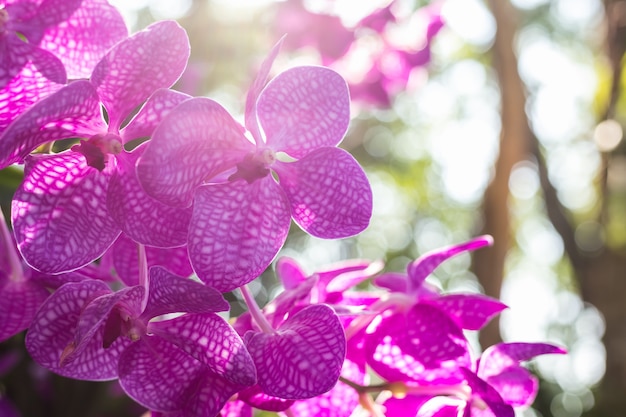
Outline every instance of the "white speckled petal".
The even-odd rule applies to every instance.
[[[200,187],[196,194],[189,235],[188,250],[192,266],[200,279],[205,283],[223,292],[230,291],[253,280],[267,268],[285,241],[290,226],[288,201],[270,175],[251,184],[241,181]]]
[[[137,243],[122,233],[111,247],[107,255],[112,257],[113,266],[118,277],[128,286],[133,286],[139,284],[138,254]],[[145,247],[148,267],[160,265],[176,275],[183,277],[188,277],[194,272],[189,261],[186,246],[181,247],[162,249],[163,248]]]
[[[142,107],[135,117],[121,130],[120,135],[124,143],[126,143],[134,139],[151,137],[156,127],[167,113],[174,109],[177,105],[190,98],[189,95],[173,90],[162,88],[153,93]]]
[[[168,205],[182,207],[191,205],[194,193],[199,185],[205,180],[235,166],[249,152],[254,151],[254,146],[244,137],[244,129],[218,102],[205,98],[193,98],[182,103],[164,117],[162,122],[156,129],[144,153],[138,162],[137,171],[140,182],[148,194]]]
[[[49,27],[43,32],[43,36],[39,44],[40,47],[53,53],[61,59],[67,71],[68,77],[72,79],[81,78],[88,78],[98,62],[111,47],[129,35],[123,19],[119,12],[105,0],[83,0],[78,8],[68,17],[64,19],[62,24]],[[58,8],[60,4],[67,3],[67,0],[56,0],[49,6],[46,10],[53,10]]]
[[[119,381],[121,386],[130,397],[140,404],[151,410],[168,412],[182,410],[195,391],[197,378],[201,377],[202,369],[202,364],[174,345],[156,336],[145,336],[140,340],[130,345],[122,354],[119,361]]]
[[[309,306],[287,319],[277,330],[276,334],[258,333],[252,336],[247,343],[248,349],[257,367],[258,383],[266,394],[286,399],[308,399],[329,391],[337,382],[346,353],[346,339],[340,321],[332,309],[326,305],[320,304]]]
[[[26,346],[32,358],[42,366],[58,374],[76,379],[87,380],[108,380],[117,378],[117,358],[129,340],[125,339],[119,339],[108,349],[103,349],[103,332],[97,332],[79,357],[64,366],[60,366],[61,354],[74,342],[74,331],[83,307],[90,301],[100,296],[111,292],[107,285],[101,281],[87,280],[81,282],[65,284],[46,300],[38,311],[26,336]]]
[[[180,77],[186,66],[190,50],[188,38],[185,31],[175,21],[160,21],[135,34],[114,46],[102,59],[95,68],[91,77],[91,81],[96,87],[102,101],[109,114],[111,129],[118,129],[123,121],[133,109],[145,101],[155,91],[160,88],[168,88]]]
[[[99,258],[116,239],[120,231],[109,215],[106,209],[106,192],[110,176],[106,171],[101,172],[87,165],[83,156],[77,152],[68,151],[63,154],[34,156],[28,158],[23,182],[16,192],[12,204],[12,219],[14,232],[19,250],[28,264],[43,273],[58,273],[77,269]]]
[[[160,266],[150,268],[148,301],[142,316],[147,320],[163,314],[184,312],[193,313],[212,313],[229,310],[230,305],[218,291],[197,281],[175,275]]]
[[[461,328],[469,330],[479,330],[487,324],[489,320],[506,308],[506,305],[495,299],[479,294],[448,294],[435,298],[425,299],[424,302],[434,306],[447,313]]]
[[[50,293],[42,286],[38,285],[34,282],[29,280],[16,281],[3,277],[0,281],[0,341],[3,341],[24,330],[31,324],[37,310],[46,299]]]
[[[284,152],[297,159],[302,158],[310,152],[321,147],[333,147],[339,144],[347,131],[350,118],[350,104],[348,88],[344,79],[337,73],[329,68],[309,66],[299,66],[283,72],[269,82],[261,94],[257,103],[257,114],[266,137],[267,145],[275,150]]]
[[[369,225],[373,207],[372,193],[368,180],[363,170],[352,156],[343,149],[327,147],[318,149],[298,161],[289,163],[277,162],[273,165],[280,179],[280,186],[286,193],[290,201],[292,216],[298,225],[304,230],[314,236],[324,238],[344,238],[360,233]]]
[[[145,149],[143,145],[129,153],[123,152],[118,159],[118,168],[113,174],[107,192],[106,205],[110,215],[124,233],[136,242],[146,245],[163,248],[178,247],[185,245],[187,241],[187,237],[192,211],[191,207],[187,208],[177,208],[166,205],[154,199],[145,192],[138,179],[135,168],[136,161]]]
[[[256,384],[256,369],[251,357],[238,334],[224,319],[217,315],[210,314],[187,314],[170,320],[151,323],[149,327],[150,332],[165,339],[174,344],[198,360],[207,365],[210,370],[242,388]]]
[[[76,137],[88,137],[100,131],[106,131],[106,126],[102,118],[98,97],[93,87],[86,81],[77,81],[63,88],[35,104],[17,118],[3,133],[0,137],[0,167],[5,167],[13,163],[20,162],[32,151],[42,144],[61,139]]]

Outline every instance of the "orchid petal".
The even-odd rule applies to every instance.
[[[391,272],[387,272],[373,279],[373,283],[377,286],[387,289],[393,292],[402,293],[407,293],[407,288],[408,282],[406,274]]]
[[[337,382],[346,353],[346,341],[342,326],[333,310],[325,304],[310,305],[287,319],[274,334],[258,333],[252,336],[248,342],[248,349],[257,367],[259,385],[265,394],[287,399],[308,399],[329,391]]]
[[[202,364],[174,345],[156,336],[143,336],[141,340],[132,344],[124,351],[119,360],[119,382],[124,391],[133,399],[140,404],[152,410],[168,412],[183,409],[195,390],[197,380],[202,374]]]
[[[253,407],[262,410],[276,412],[283,411],[289,408],[294,402],[293,400],[288,400],[269,395],[264,393],[259,385],[255,385],[239,392],[238,397],[240,400]]]
[[[411,381],[429,383],[437,382],[446,384],[460,382],[459,366],[470,366],[470,358],[467,341],[461,329],[445,314],[436,308],[427,305],[417,304],[407,314],[397,313],[375,319],[367,330],[365,345],[368,363],[381,377],[391,381]]]
[[[61,139],[76,137],[88,137],[99,131],[107,130],[102,118],[98,96],[88,81],[76,81],[63,88],[35,104],[17,118],[3,133],[0,137],[0,167],[5,167],[13,163],[20,162],[31,152],[42,144]]]
[[[345,261],[335,265],[333,270],[328,270],[316,271],[320,277],[320,281],[328,283],[325,290],[329,293],[338,292],[342,293],[347,290],[354,287],[382,270],[385,264],[381,261],[370,262],[371,261],[355,259],[356,260]]]
[[[228,417],[230,414],[223,408],[230,398],[240,390],[241,386],[234,384],[221,376],[205,369],[204,375],[198,381],[198,390],[186,405],[184,409],[184,413],[175,417],[202,417],[213,416]],[[252,417],[252,411],[249,406],[239,402],[241,406],[239,409],[239,414],[233,414],[233,417]]]
[[[105,199],[109,176],[105,171],[101,172],[87,165],[83,156],[77,152],[68,151],[61,154],[52,155],[32,156],[27,159],[24,181],[15,193],[12,205],[12,221],[18,247],[26,262],[34,268],[45,273],[57,273],[77,269],[99,258],[121,233],[106,211]]]
[[[106,204],[109,214],[123,232],[136,242],[146,245],[163,248],[182,246],[186,244],[189,225],[192,213],[192,208],[175,208],[164,204],[152,198],[145,192],[138,179],[135,168],[136,161],[146,147],[142,146],[129,153],[123,153],[123,157],[118,158],[118,168],[113,174],[107,191]]]
[[[477,375],[465,368],[460,368],[469,386],[471,387],[473,396],[479,396],[493,413],[496,417],[514,417],[515,413],[512,407],[508,403],[507,405],[496,390],[486,382],[478,377]]]
[[[215,314],[188,314],[169,320],[153,322],[149,326],[149,331],[177,346],[188,354],[206,365],[210,370],[242,388],[256,384],[256,369],[251,357],[238,334],[234,330],[224,319]]]
[[[306,280],[306,276],[300,265],[294,259],[287,257],[280,257],[276,263],[275,270],[276,275],[280,280],[286,290],[294,289],[304,282]]]
[[[328,147],[315,150],[298,161],[290,163],[276,162],[274,167],[280,179],[280,185],[289,198],[293,218],[302,229],[314,236],[325,238],[344,238],[360,233],[368,226],[372,212],[372,192],[365,173],[353,157],[347,152],[341,149]]]
[[[469,330],[479,330],[483,327],[496,315],[508,307],[499,301],[490,297],[478,294],[450,294],[432,299],[422,300],[427,304],[432,305],[447,313],[461,328]]]
[[[81,6],[82,0],[38,0],[39,4],[33,16],[33,19],[29,21],[29,25],[34,29],[33,32],[36,33],[47,26],[58,25],[66,20]],[[30,43],[36,40],[35,39],[29,38]]]
[[[239,400],[233,401],[228,401],[222,409],[221,413],[221,417],[253,417],[253,409],[247,404]]]
[[[199,278],[206,284],[224,292],[230,291],[253,280],[265,270],[284,243],[290,226],[288,202],[279,187],[269,175],[251,184],[239,181],[200,187],[197,191],[190,228],[188,248],[191,263]]]
[[[533,404],[539,388],[539,382],[537,378],[532,375],[529,371],[521,367],[509,367],[498,374],[486,378],[486,382],[494,388],[502,397],[506,403],[514,407],[527,407]]]
[[[476,238],[464,243],[436,249],[421,256],[410,264],[407,268],[409,279],[409,291],[416,290],[422,285],[425,278],[429,275],[443,262],[452,257],[462,253],[475,250],[493,244],[493,237],[485,235]]]
[[[229,310],[229,304],[218,291],[193,280],[177,276],[159,266],[150,268],[150,280],[147,304],[141,316],[147,320],[163,314],[184,312],[191,313],[212,313]]]
[[[135,117],[121,130],[120,135],[124,143],[137,139],[151,137],[156,127],[165,116],[178,105],[191,97],[189,95],[173,90],[163,88],[157,90],[151,95]]]
[[[21,72],[11,79],[6,80],[0,77],[0,135],[10,124],[14,120],[27,109],[47,96],[55,92],[63,86],[52,81],[41,74],[33,64],[29,62],[22,68]]]
[[[244,136],[244,130],[221,105],[212,100],[204,98],[193,98],[182,103],[165,116],[155,131],[144,153],[138,162],[137,171],[139,180],[148,194],[167,205],[185,207],[190,205],[197,187],[206,179],[235,166],[246,153],[253,150],[252,145]]]
[[[423,417],[432,417],[432,414],[426,414],[419,412],[421,407],[427,403],[432,397],[421,395],[415,395],[409,394],[400,398],[392,396],[381,404],[385,407],[385,415],[401,417],[414,417],[418,416]],[[457,412],[458,408],[455,408],[455,413],[453,414],[446,415],[446,417],[457,417]]]
[[[29,327],[38,309],[48,296],[49,292],[42,287],[29,280],[15,281],[8,278],[3,278],[0,282],[0,341],[3,341],[24,330]]]
[[[119,129],[120,125],[133,109],[145,101],[156,89],[169,87],[177,80],[184,70],[189,56],[189,41],[185,31],[175,21],[160,21],[137,33],[114,46],[96,66],[91,77],[91,81],[96,88],[101,99],[109,115],[110,132]]]
[[[110,249],[112,258],[113,266],[118,277],[128,286],[134,286],[139,284],[139,266],[137,243],[132,240],[122,233]],[[193,271],[189,262],[186,246],[182,247],[165,249],[149,247],[145,248],[148,267],[157,266],[161,266],[176,275],[183,277],[187,277],[191,275]]]
[[[258,98],[266,83],[273,63],[278,54],[284,39],[284,35],[274,46],[263,62],[252,85],[248,91],[245,108],[245,126],[251,133],[257,145],[261,145],[262,141],[262,137],[260,132],[256,109]]]
[[[120,13],[105,0],[83,0],[78,8],[69,16],[58,21],[64,23],[46,29],[39,44],[43,48],[54,53],[63,63],[67,71],[69,78],[88,78],[98,62],[111,47],[128,36],[128,30]],[[59,10],[59,6],[67,4],[67,0],[58,0],[53,2],[48,1],[43,3],[55,3],[47,7],[45,12],[40,11],[40,16],[50,16],[47,11],[53,12]]]
[[[564,354],[567,352],[562,348],[554,345],[543,343],[525,343],[519,342],[517,343],[500,343],[487,348],[481,356],[478,372],[479,377],[486,378],[498,374],[507,368],[513,366],[519,366],[521,362],[530,360],[537,356],[545,354]]]
[[[4,86],[10,80],[20,73],[24,71],[24,67],[30,62],[44,77],[55,83],[64,84],[67,82],[66,71],[61,61],[53,54],[30,43],[22,41],[15,33],[5,33],[0,40],[0,51],[2,51],[2,58],[0,61],[0,86]]]
[[[442,396],[438,396],[430,399],[421,406],[415,417],[459,417],[459,410],[470,410],[471,407],[467,404],[467,402],[460,399]],[[472,417],[477,417],[473,413]],[[401,403],[403,400],[397,400]]]
[[[301,66],[286,70],[270,81],[259,97],[257,104],[257,114],[266,137],[267,145],[275,151],[281,151],[297,159],[302,158],[312,151],[324,147],[333,147],[339,144],[347,131],[350,118],[350,105],[348,88],[344,79],[337,73],[329,68],[309,66]]]
[[[70,351],[74,340],[74,331],[83,307],[90,301],[100,296],[111,292],[107,285],[100,281],[88,280],[80,282],[64,284],[44,302],[38,311],[26,336],[26,346],[32,358],[42,366],[60,375],[82,380],[109,380],[117,378],[117,359],[122,350],[131,340],[119,338],[109,349],[103,349],[103,331],[97,332],[91,340],[88,346],[84,348],[83,353],[65,366],[61,366],[60,362],[64,352]]]
[[[292,315],[306,306],[311,305],[311,295],[317,285],[318,281],[317,277],[313,276],[297,287],[291,290],[286,290],[281,293],[269,304],[265,308],[267,320],[275,327],[283,323],[287,315]]]

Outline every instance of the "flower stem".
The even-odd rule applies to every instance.
[[[141,311],[145,310],[147,304],[149,293],[149,288],[148,267],[145,246],[141,244],[137,244],[138,252],[138,273],[139,285],[144,288],[144,295],[142,300]]]
[[[24,279],[24,272],[21,259],[17,252],[11,233],[8,228],[2,210],[0,210],[0,234],[5,247],[5,252],[7,255],[11,271],[9,277],[12,281],[20,281]]]
[[[271,325],[267,320],[255,300],[247,285],[243,285],[245,286],[239,287],[251,315],[254,320],[264,333],[272,334],[276,332]]]

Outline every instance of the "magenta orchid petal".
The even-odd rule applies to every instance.
[[[512,366],[519,366],[520,362],[527,361],[537,356],[545,354],[564,354],[567,352],[562,348],[551,344],[541,343],[528,343],[519,342],[515,343],[501,343],[487,348],[481,357],[478,369],[478,377],[485,378],[495,375]]]
[[[109,178],[105,171],[101,172],[87,165],[83,156],[77,152],[68,151],[61,154],[52,155],[32,156],[27,159],[24,181],[15,193],[12,205],[12,221],[18,247],[26,262],[34,268],[45,273],[58,273],[77,269],[99,258],[116,239],[120,231],[106,211],[106,194]]]
[[[20,73],[5,82],[0,77],[0,136],[10,123],[31,106],[61,88],[62,84],[55,83],[47,78],[31,63],[27,63],[22,69]]]
[[[140,182],[148,194],[167,205],[185,207],[191,205],[194,193],[199,185],[206,179],[234,166],[247,153],[253,150],[253,145],[244,137],[244,130],[221,105],[212,100],[204,98],[193,98],[182,103],[165,116],[155,131],[144,153],[138,162],[137,171]]]
[[[201,376],[203,368],[202,364],[174,345],[158,337],[152,336],[144,336],[137,342],[131,344],[120,356],[118,367],[120,385],[126,393],[138,403],[152,410],[165,412],[181,410],[186,405],[195,388],[197,379]]]
[[[123,345],[121,340],[106,350],[102,348],[103,338],[102,332],[98,332],[85,349],[83,354],[70,363],[62,367],[60,363],[63,352],[69,352],[74,341],[74,330],[78,322],[83,307],[90,301],[102,295],[111,293],[109,287],[101,281],[87,280],[85,281],[65,284],[46,300],[38,311],[26,336],[26,346],[32,358],[42,366],[60,375],[83,380],[109,380],[117,377],[117,363],[116,359]]]
[[[458,383],[462,378],[459,372],[459,366],[470,366],[469,346],[461,329],[443,312],[432,306],[416,304],[406,314],[396,313],[376,320],[368,327],[365,345],[368,363],[380,376],[390,381],[411,381],[427,383]]]
[[[178,247],[186,244],[189,225],[192,213],[192,208],[175,208],[164,204],[152,198],[145,192],[138,179],[135,168],[136,161],[146,147],[142,146],[129,153],[123,151],[122,158],[118,157],[118,164],[117,169],[113,174],[107,191],[106,204],[109,214],[123,232],[132,239],[141,244],[163,248]]]
[[[253,417],[253,409],[247,404],[239,400],[233,401],[228,401],[222,409],[221,413],[221,417]]]
[[[321,282],[328,282],[326,289],[327,293],[340,292],[342,293],[364,281],[382,270],[384,266],[383,261],[377,261],[373,262],[365,260],[355,259],[357,260],[345,261],[334,267],[335,269],[331,271],[317,271]]]
[[[286,290],[295,289],[306,280],[306,276],[300,265],[294,259],[287,257],[282,257],[277,260],[275,268],[277,276]]]
[[[372,212],[372,192],[364,171],[349,153],[339,148],[326,147],[315,150],[298,161],[289,163],[275,162],[274,167],[280,179],[280,185],[289,198],[293,218],[300,227],[313,236],[325,238],[344,238],[360,233],[368,226]]]
[[[455,398],[440,396],[429,398],[423,405],[422,405],[415,416],[416,417],[459,417],[459,410],[472,410],[465,401]],[[402,400],[398,400],[398,404],[402,404]],[[414,396],[418,398],[424,398],[422,397]],[[386,401],[384,405],[388,405]]]
[[[7,277],[0,279],[0,341],[4,341],[29,327],[38,309],[48,296],[49,292],[39,285],[30,280],[15,281]]]
[[[373,282],[376,286],[390,290],[392,292],[402,293],[406,293],[408,289],[408,282],[407,277],[405,274],[394,272],[387,272],[373,279]]]
[[[172,110],[178,105],[191,97],[186,94],[172,90],[164,88],[157,90],[151,95],[135,117],[121,130],[120,135],[124,143],[137,139],[150,137],[161,120]]]
[[[175,345],[188,354],[205,365],[214,373],[237,385],[241,388],[251,386],[256,383],[256,369],[251,357],[238,334],[234,330],[224,319],[215,314],[188,314],[169,320],[153,322],[149,326],[149,331]]]
[[[284,35],[274,46],[268,55],[264,60],[250,89],[248,90],[245,107],[245,126],[252,135],[258,146],[263,142],[257,115],[256,109],[258,98],[267,82],[272,65],[278,54],[284,39]]]
[[[5,33],[0,40],[0,50],[3,58],[0,63],[0,86],[3,86],[10,80],[18,74],[22,72],[25,65],[32,63],[43,76],[53,82],[64,85],[67,81],[66,72],[62,62],[55,55],[32,44],[23,41],[14,33]]]
[[[109,118],[110,132],[119,129],[120,125],[133,109],[145,101],[156,89],[169,87],[177,80],[184,70],[190,52],[189,41],[185,31],[175,21],[160,21],[137,33],[114,46],[102,59],[95,68],[91,77],[91,81],[96,88],[101,100],[108,112]]]
[[[515,413],[513,407],[505,402],[497,391],[493,387],[466,368],[460,368],[468,384],[472,390],[472,395],[480,398],[489,408],[496,417],[514,417]]]
[[[39,146],[52,141],[75,137],[87,137],[99,131],[106,131],[106,126],[103,121],[98,97],[94,88],[88,81],[76,81],[63,88],[35,104],[17,118],[3,133],[0,137],[0,167],[5,167],[13,163],[20,162],[31,152]]]
[[[80,5],[71,15],[62,19],[64,24],[49,27],[43,33],[40,46],[53,53],[63,62],[69,78],[88,78],[98,62],[113,45],[128,36],[128,30],[120,13],[105,0],[83,0]],[[46,11],[59,11],[59,6],[69,3],[65,0],[43,2],[41,9],[47,3]],[[47,13],[39,12],[45,16]]]
[[[423,417],[427,416],[432,417],[433,414],[418,413],[421,407],[431,399],[432,397],[420,395],[412,395],[410,394],[400,398],[393,396],[383,402],[382,404],[385,408],[386,415],[401,417],[414,417],[418,416]],[[455,407],[453,414],[446,415],[446,417],[457,417],[458,407]],[[445,417],[442,415],[436,415],[440,417]]]
[[[122,233],[111,247],[109,251],[106,255],[112,257],[112,265],[117,275],[122,282],[128,286],[132,286],[139,285],[139,281],[138,252],[137,243]],[[145,248],[148,267],[157,266],[161,266],[174,274],[183,277],[189,277],[193,272],[188,258],[186,245],[183,247],[165,249],[149,247]]]
[[[421,256],[410,264],[407,268],[409,279],[409,291],[416,290],[422,285],[426,277],[432,273],[441,263],[452,257],[462,253],[475,250],[493,244],[493,237],[485,235],[476,238],[464,243],[437,249],[427,253]]]
[[[191,263],[199,278],[206,284],[224,292],[230,291],[253,280],[265,270],[285,242],[290,224],[289,206],[286,197],[270,175],[251,184],[241,181],[203,186],[196,193],[189,235],[188,251]]]
[[[478,294],[449,294],[434,298],[422,301],[428,304],[432,305],[447,313],[461,328],[469,330],[479,330],[483,327],[496,315],[508,307],[499,301],[490,297]]]
[[[510,367],[498,374],[489,377],[485,379],[487,383],[493,387],[502,397],[506,403],[514,407],[527,407],[533,404],[539,388],[539,382],[537,378],[532,375],[529,371],[521,367]]]
[[[350,118],[349,94],[346,82],[337,72],[325,67],[302,66],[286,70],[270,81],[259,97],[256,110],[269,147],[276,151],[282,151],[294,158],[302,158],[312,151],[324,147],[334,147],[341,142],[347,130]]]
[[[329,391],[337,382],[346,353],[346,341],[342,326],[333,310],[323,303],[309,306],[290,317],[280,326],[275,334],[259,333],[252,336],[247,343],[248,349],[257,367],[259,384],[265,394],[287,399],[308,399]]]
[[[175,275],[160,266],[150,268],[150,277],[149,292],[146,306],[141,317],[147,320],[163,314],[184,312],[191,313],[212,313],[229,310],[229,304],[218,291],[193,280]]]
[[[268,411],[277,412],[283,411],[289,408],[294,402],[293,400],[288,400],[269,395],[264,393],[259,385],[255,385],[239,392],[238,398],[247,404],[255,408]]]
[[[240,406],[236,413],[235,409],[230,410],[233,414],[228,413],[229,409],[225,407],[229,399],[239,391],[241,387],[223,378],[219,375],[205,369],[203,376],[197,382],[198,390],[186,405],[182,413],[174,417],[202,417],[215,416],[226,417],[230,416],[237,417],[252,417],[252,411],[250,407],[243,403],[236,401]]]

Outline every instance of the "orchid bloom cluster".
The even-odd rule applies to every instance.
[[[285,242],[292,220],[313,237],[332,239],[354,236],[366,228],[372,214],[372,194],[365,172],[348,152],[337,147],[347,131],[350,115],[348,85],[338,73],[325,67],[303,66],[288,69],[268,81],[281,41],[270,51],[247,95],[243,125],[213,99],[188,96],[171,89],[186,67],[190,43],[184,30],[174,21],[160,21],[129,37],[119,13],[104,0],[0,0],[0,168],[23,163],[24,179],[14,194],[11,210],[13,233],[0,221],[0,337],[3,341],[27,329],[25,345],[32,358],[46,369],[69,378],[94,381],[118,380],[123,391],[157,417],[250,416],[255,408],[296,416],[318,415],[349,416],[360,406],[374,415],[418,416],[477,415],[513,416],[513,407],[529,407],[537,391],[537,380],[519,364],[535,356],[564,350],[548,344],[520,343],[495,345],[475,359],[463,331],[479,329],[506,306],[497,301],[477,294],[442,294],[425,279],[439,264],[454,255],[490,244],[489,236],[427,254],[410,264],[406,274],[381,273],[382,262],[350,261],[307,275],[293,258],[278,258],[275,271],[285,290],[261,310],[247,286],[268,268]],[[245,314],[226,320],[230,306],[223,293],[240,293],[249,308]],[[372,278],[377,291],[360,291],[357,286]],[[378,374],[383,384],[369,385],[370,373]]]
[[[318,53],[323,64],[339,69],[347,76],[352,100],[370,106],[389,108],[395,95],[413,87],[416,83],[411,80],[416,71],[429,63],[431,59],[431,43],[444,24],[440,11],[441,7],[440,2],[434,2],[409,13],[400,1],[393,0],[382,2],[387,4],[364,17],[354,25],[345,24],[332,10],[320,11],[311,11],[304,0],[287,0],[276,4],[275,28],[277,34],[290,33],[285,42],[285,47],[291,50],[303,50],[310,48]]]

